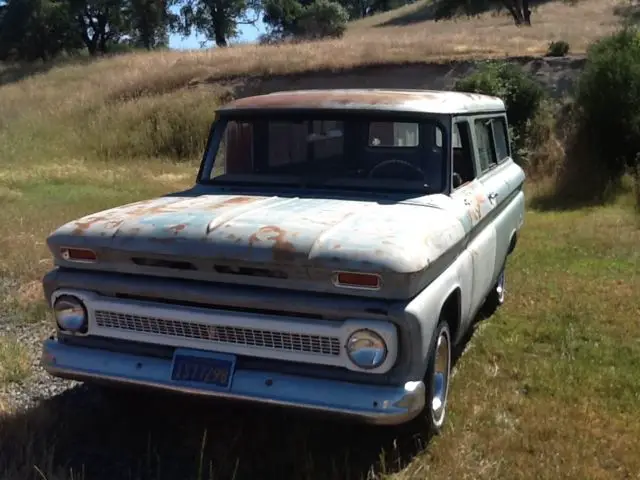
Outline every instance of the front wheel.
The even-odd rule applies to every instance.
[[[430,350],[429,361],[426,377],[427,397],[427,402],[425,411],[430,432],[434,434],[439,434],[445,422],[451,365],[452,350],[450,330],[447,320],[443,319],[439,323],[435,330]]]

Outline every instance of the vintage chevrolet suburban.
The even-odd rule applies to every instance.
[[[493,312],[505,299],[505,264],[515,246],[524,216],[523,171],[511,158],[505,104],[498,98],[476,94],[419,90],[359,90],[289,91],[238,99],[218,110],[194,186],[188,190],[95,213],[62,226],[46,239],[56,267],[43,278],[45,294],[56,319],[56,334],[43,343],[42,365],[52,375],[71,379],[158,388],[196,395],[246,400],[341,414],[376,424],[398,424],[424,418],[436,433],[444,424],[453,349],[482,310]]]

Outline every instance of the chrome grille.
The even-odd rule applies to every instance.
[[[340,356],[340,339],[335,337],[305,334],[250,328],[214,325],[188,322],[177,320],[135,315],[99,310],[94,313],[97,325],[102,328],[114,329],[173,337],[203,340],[218,343],[270,349],[275,350],[335,356]]]

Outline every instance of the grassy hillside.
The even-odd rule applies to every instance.
[[[386,63],[445,61],[453,59],[542,54],[551,40],[567,39],[574,53],[583,52],[591,41],[614,30],[620,21],[613,0],[581,0],[574,6],[559,2],[547,3],[534,12],[532,28],[515,28],[508,17],[486,14],[478,18],[441,22],[429,21],[428,4],[422,3],[353,23],[342,40],[270,47],[242,46],[223,50],[137,54],[52,68],[15,82],[22,72],[6,67],[0,73],[0,224],[5,227],[0,240],[0,479],[135,478],[257,478],[366,478],[392,474],[397,478],[635,478],[640,470],[637,449],[640,381],[639,264],[640,229],[635,222],[628,194],[612,205],[583,210],[547,212],[529,209],[520,247],[508,267],[508,299],[505,308],[479,327],[457,368],[451,399],[451,419],[444,436],[423,448],[426,440],[412,432],[381,433],[287,414],[247,410],[200,411],[167,415],[185,407],[157,405],[132,411],[102,405],[94,409],[90,393],[79,390],[22,410],[33,399],[56,392],[37,365],[38,341],[51,330],[38,281],[52,265],[43,240],[58,225],[83,214],[188,186],[192,182],[215,106],[230,97],[233,87],[248,78]],[[529,199],[539,186],[527,184]],[[334,438],[325,442],[319,432]]]

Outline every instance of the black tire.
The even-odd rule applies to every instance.
[[[428,365],[425,377],[426,396],[425,409],[422,415],[426,420],[429,433],[433,435],[439,435],[446,421],[446,417],[448,394],[451,375],[452,353],[453,346],[449,324],[445,318],[441,318],[434,331],[429,350]]]

